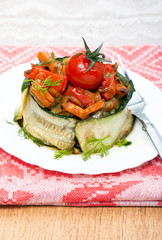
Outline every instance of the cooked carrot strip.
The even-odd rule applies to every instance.
[[[47,62],[48,63],[47,66],[51,71],[52,72],[56,72],[56,68],[51,61],[51,57],[48,52],[42,51],[40,52],[39,52],[37,56],[40,61]],[[55,57],[54,53],[53,52],[53,57]]]
[[[69,102],[65,104],[64,107],[65,110],[73,114],[74,115],[78,116],[79,118],[84,119],[88,118],[88,113],[84,112],[86,111],[84,110],[80,107],[70,102]]]
[[[115,106],[118,101],[118,100],[114,98],[111,103],[108,107],[108,111],[111,111]],[[111,100],[110,99],[110,101],[111,101]]]
[[[38,100],[38,102],[43,108],[47,108],[51,106],[49,105],[51,105],[49,101],[42,96],[40,92],[38,92],[32,85],[30,89],[31,93],[35,99],[37,102]]]
[[[126,87],[122,84],[116,84],[116,94],[120,96],[121,97],[122,97],[128,93],[129,89],[130,88]]]
[[[98,91],[94,93],[95,95],[95,102],[97,102],[101,100],[102,99],[100,93]]]
[[[44,51],[40,51],[37,56],[37,57],[39,60],[45,62],[43,61],[47,62],[51,61],[51,57],[49,53]]]
[[[52,104],[53,104],[55,100],[54,99],[47,90],[44,94],[43,92],[44,97]]]
[[[105,105],[105,104],[104,100],[101,100],[93,104],[85,109],[83,110],[88,114],[89,114],[98,110],[104,107]]]
[[[96,98],[95,97],[95,94],[92,92],[88,90],[84,90],[84,94],[85,94],[92,99]]]
[[[39,103],[43,108],[47,108],[51,106],[51,104],[52,106],[54,102],[54,98],[47,92],[46,92],[42,94],[38,89],[37,91],[34,87],[34,84],[32,83],[30,90],[33,96],[37,98],[36,99],[40,102]]]
[[[60,71],[64,77],[65,75],[66,77],[66,65],[62,65]]]
[[[69,98],[70,102],[71,102],[81,107],[83,107],[83,106],[79,100],[75,97],[73,96],[69,96]]]
[[[61,98],[62,96],[63,95],[54,88],[53,87],[49,87],[48,92],[53,96],[57,98]]]

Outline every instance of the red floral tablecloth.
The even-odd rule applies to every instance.
[[[121,172],[109,174],[92,175],[76,174],[67,174],[54,171],[50,171],[25,163],[19,159],[7,153],[0,147],[0,204],[27,205],[56,205],[79,206],[162,206],[162,162],[158,156],[154,159],[136,168],[125,170]],[[116,53],[120,54],[126,67],[152,81],[156,86],[162,90],[162,45],[147,45],[145,46],[132,46],[110,47],[104,47],[103,50],[107,57],[112,56],[116,59]],[[45,47],[35,46],[26,46],[22,47],[10,46],[0,47],[0,74],[19,64],[28,62],[35,58],[40,49],[44,49],[49,51],[53,50],[57,56],[62,56],[69,55],[81,49],[75,47],[61,48],[59,49],[52,46]]]

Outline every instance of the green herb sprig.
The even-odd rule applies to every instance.
[[[132,144],[132,142],[127,140],[124,138],[120,140],[116,143],[116,146],[120,147],[125,146],[126,147]]]
[[[54,55],[53,51],[51,54],[51,61],[42,61],[37,64],[34,64],[34,67],[40,66],[47,67],[49,64],[53,63],[54,66],[57,67],[56,62],[64,63],[63,62],[63,61],[65,58],[69,58],[69,56],[55,58]],[[65,64],[66,66],[66,63]]]
[[[65,149],[56,151],[54,157],[56,160],[57,160],[63,157],[63,156],[72,154],[72,152],[73,152],[71,148],[67,148]]]
[[[23,81],[26,82],[31,82],[35,83],[34,87],[36,90],[41,92],[41,94],[43,94],[47,92],[49,86],[50,87],[55,86],[59,86],[61,82],[63,79],[53,82],[51,78],[51,76],[48,77],[44,80],[42,85],[41,85],[36,81],[32,79],[27,79]]]
[[[6,123],[12,125],[14,125],[14,123],[7,120],[6,119]]]
[[[86,72],[90,70],[95,64],[96,61],[101,62],[112,62],[110,61],[105,59],[105,55],[102,53],[100,53],[100,51],[103,45],[103,42],[96,50],[95,49],[92,53],[88,46],[84,38],[82,37],[86,51],[85,56],[87,59],[91,61],[90,65],[86,71]],[[99,57],[100,56],[102,57]]]
[[[95,138],[95,137],[91,139],[86,142],[86,146],[87,144],[92,145],[93,145],[95,146],[86,152],[82,153],[82,157],[84,161],[86,161],[90,158],[92,154],[95,154],[98,146],[100,145],[101,149],[99,155],[101,158],[109,155],[109,148],[102,142],[110,136],[107,136],[107,137],[100,139]]]
[[[34,137],[28,132],[27,127],[28,124],[27,123],[24,127],[20,128],[18,132],[18,136],[22,137],[26,139],[31,139],[33,142],[34,143],[39,147],[41,147],[43,144],[44,146],[43,142],[38,139]]]
[[[36,64],[34,64],[34,68],[35,67],[39,66],[46,67],[52,62],[50,61],[46,62],[48,61],[42,61]]]

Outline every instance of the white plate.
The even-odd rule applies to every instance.
[[[93,155],[87,162],[83,161],[80,155],[76,155],[66,156],[59,160],[54,160],[54,150],[48,147],[39,147],[30,140],[19,137],[17,131],[18,133],[19,128],[17,124],[11,125],[6,122],[6,120],[12,122],[15,108],[20,100],[21,89],[21,85],[24,78],[24,70],[30,69],[30,63],[20,65],[4,73],[0,77],[0,147],[9,153],[21,159],[25,162],[36,165],[49,170],[54,170],[66,173],[76,174],[80,173],[89,174],[96,174],[117,172],[126,169],[138,166],[147,161],[152,159],[157,156],[157,152],[154,147],[150,139],[142,128],[141,124],[137,121],[136,122],[133,130],[126,139],[132,141],[132,145],[128,147],[122,147],[120,148],[115,146],[111,149],[108,157],[101,158],[97,155]],[[162,126],[161,122],[162,118],[162,109],[161,105],[162,101],[162,95],[159,89],[156,88],[153,84],[134,72],[128,71],[131,78],[136,86],[142,94],[146,102],[145,112],[152,121],[162,135]]]

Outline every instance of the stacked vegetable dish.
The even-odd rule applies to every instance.
[[[92,52],[87,45],[86,41],[83,38],[85,50],[77,53],[70,57],[68,56],[57,58],[53,52],[50,55],[48,52],[40,51],[37,56],[39,60],[38,64],[32,64],[31,69],[24,72],[25,78],[23,82],[21,91],[22,99],[20,108],[16,111],[14,120],[19,122],[25,134],[37,143],[57,147],[56,158],[75,153],[82,153],[84,160],[87,160],[93,153],[99,153],[101,157],[107,156],[109,148],[110,148],[122,139],[128,144],[125,138],[131,130],[133,125],[133,118],[130,111],[128,110],[127,105],[132,96],[134,90],[133,83],[118,72],[118,63],[113,64],[105,58],[104,54],[100,52],[102,43],[96,50]]]

